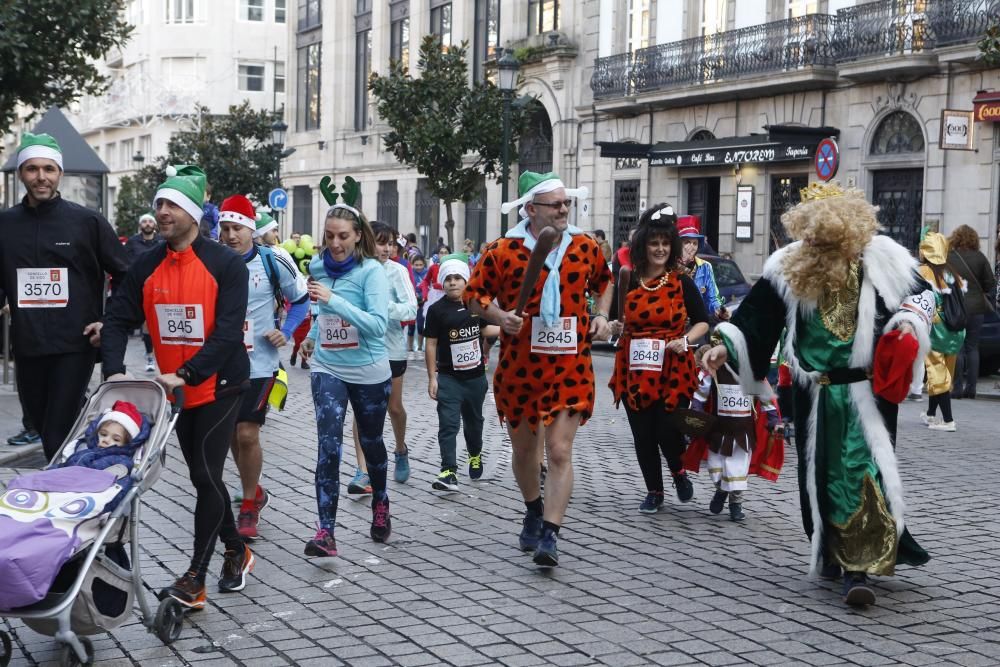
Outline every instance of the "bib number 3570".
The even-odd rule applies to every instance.
[[[573,317],[563,317],[552,326],[545,326],[541,317],[532,317],[531,348],[531,353],[542,354],[572,355],[577,353],[577,319]]]
[[[155,305],[161,343],[168,345],[191,345],[200,346],[204,344],[205,336],[205,329],[203,309],[201,304],[159,304]]]
[[[68,282],[68,270],[64,268],[18,268],[17,273],[17,308],[63,308],[67,306],[69,293]]]

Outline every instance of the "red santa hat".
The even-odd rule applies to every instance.
[[[224,200],[220,208],[219,219],[220,223],[225,222],[234,222],[245,226],[256,232],[256,211],[253,205],[247,197],[243,195],[237,194],[229,197]]]
[[[895,404],[901,403],[907,396],[913,377],[913,365],[919,352],[919,343],[914,335],[901,335],[900,330],[896,329],[881,336],[875,352],[873,372],[873,390],[875,394]]]
[[[111,410],[105,413],[100,420],[99,425],[111,421],[122,425],[131,438],[135,438],[138,435],[142,421],[142,417],[135,405],[129,402],[123,401],[116,401]]]

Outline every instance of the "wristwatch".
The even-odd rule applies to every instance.
[[[181,366],[176,370],[175,374],[182,380],[187,384],[190,383],[190,375],[189,371],[185,366]]]

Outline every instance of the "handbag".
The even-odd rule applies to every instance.
[[[957,332],[964,331],[967,325],[967,312],[964,297],[957,276],[955,282],[949,292],[942,294],[941,318],[946,328],[953,332]]]
[[[969,273],[973,281],[975,281],[979,289],[983,296],[983,300],[990,312],[996,315],[996,310],[990,298],[988,298],[986,293],[978,279],[967,263],[958,251],[955,251],[955,254]]]

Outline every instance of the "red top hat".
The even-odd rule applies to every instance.
[[[677,224],[678,236],[682,238],[704,238],[700,231],[700,220],[699,216],[693,215],[678,216]]]

